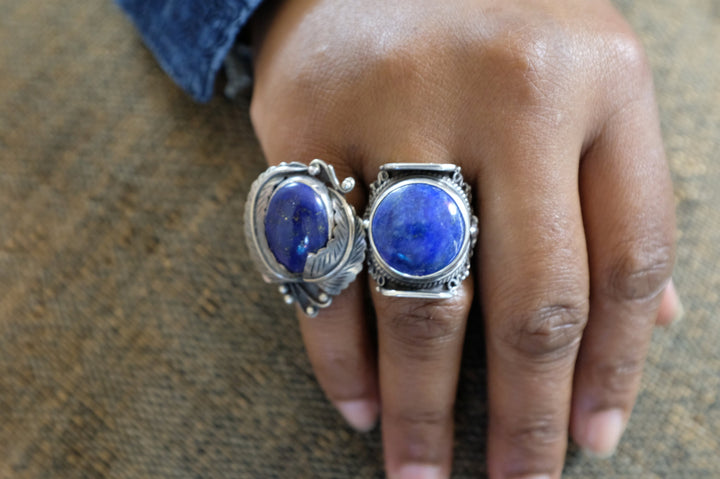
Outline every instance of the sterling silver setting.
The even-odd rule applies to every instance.
[[[369,250],[368,259],[368,271],[375,281],[377,290],[385,296],[430,299],[445,299],[455,296],[462,281],[468,277],[470,270],[470,261],[477,238],[478,230],[478,219],[473,214],[471,204],[471,187],[464,181],[460,167],[450,164],[400,163],[390,163],[381,166],[377,179],[370,187],[368,206],[362,223],[366,231]],[[378,206],[387,195],[404,186],[418,183],[432,185],[447,193],[458,206],[464,223],[464,236],[460,250],[453,260],[440,270],[428,275],[414,276],[398,270],[387,263],[379,253],[375,243],[373,228],[373,219]]]
[[[287,304],[297,302],[305,314],[311,317],[316,316],[319,310],[330,305],[333,297],[348,286],[362,269],[365,257],[366,243],[362,221],[343,196],[354,188],[356,182],[350,177],[339,182],[333,167],[316,158],[307,165],[298,162],[284,163],[269,168],[256,179],[252,185],[245,207],[245,234],[251,257],[266,282],[280,285],[278,289]],[[317,251],[309,253],[302,273],[293,273],[277,260],[269,246],[265,231],[265,218],[270,201],[276,190],[291,181],[303,183],[311,188],[321,198],[329,222],[327,244]]]

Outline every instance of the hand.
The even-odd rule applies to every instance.
[[[256,82],[250,115],[268,162],[324,160],[334,165],[339,177],[354,176],[361,184],[348,198],[361,215],[367,203],[363,187],[375,179],[380,165],[389,162],[456,163],[472,186],[480,228],[474,273],[454,299],[433,301],[384,297],[375,292],[373,281],[356,281],[315,319],[299,316],[302,333],[317,378],[330,399],[357,430],[372,428],[381,405],[386,468],[390,478],[438,478],[450,475],[453,431],[453,407],[466,322],[474,293],[479,295],[486,331],[489,392],[488,470],[491,477],[560,477],[569,432],[582,448],[600,455],[612,453],[628,420],[639,387],[641,371],[665,290],[664,324],[677,312],[677,299],[669,281],[674,263],[674,210],[671,181],[662,146],[650,70],[639,41],[608,1],[552,0],[367,1],[295,0],[283,2],[257,29]],[[377,317],[378,349],[375,353],[368,331],[363,289],[370,287]]]

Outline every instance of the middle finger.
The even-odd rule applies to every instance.
[[[378,279],[388,297],[371,285],[378,324],[379,379],[382,408],[382,423],[386,468],[390,478],[407,479],[413,478],[432,479],[449,477],[452,459],[453,429],[453,408],[466,321],[472,299],[472,280],[465,280],[457,287],[455,296],[448,297],[443,280],[431,278],[455,278],[455,271],[463,271],[467,264],[467,255],[474,235],[467,200],[450,194],[454,168],[428,174],[424,165],[411,173],[404,164],[400,173],[395,166],[376,192],[368,222],[370,246],[377,254],[371,262],[371,273],[383,269]],[[429,288],[445,297],[418,297],[418,293],[427,294]],[[415,280],[407,278],[423,278],[417,281],[426,285],[408,286]],[[389,176],[398,173],[397,183]],[[445,174],[448,182],[439,181]],[[448,279],[450,285],[457,279]]]

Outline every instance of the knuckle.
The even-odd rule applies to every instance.
[[[671,276],[674,262],[674,248],[671,240],[667,239],[661,243],[634,242],[621,248],[622,252],[611,267],[607,288],[611,297],[618,301],[646,301],[652,299],[660,293]]]
[[[383,410],[383,424],[393,424],[388,428],[400,444],[407,459],[413,462],[424,462],[435,463],[441,461],[443,456],[443,447],[438,447],[438,443],[451,442],[453,416],[451,408],[443,409],[416,409],[410,411],[406,410],[398,411]]]
[[[520,353],[522,357],[531,358],[536,362],[553,362],[562,357],[578,346],[587,320],[589,307],[588,298],[579,296],[567,301],[549,302],[533,308],[512,312],[505,316],[502,337],[503,342],[510,345],[513,350]]]
[[[416,72],[422,63],[423,52],[419,51],[418,46],[411,43],[394,38],[391,42],[381,47],[377,46],[371,52],[369,58],[370,68],[372,72],[382,74],[389,79],[403,79],[412,78],[414,72]]]
[[[488,62],[496,69],[500,92],[505,92],[515,101],[527,106],[538,106],[557,105],[569,88],[568,79],[574,78],[564,70],[571,68],[570,62],[557,58],[561,51],[553,46],[558,34],[551,29],[527,28],[529,29],[511,29],[490,40],[485,50]]]
[[[359,355],[347,348],[332,347],[325,349],[307,348],[317,378],[330,400],[334,402],[370,397],[372,393],[373,384],[365,379],[373,373],[369,364]]]
[[[445,425],[452,420],[452,409],[414,409],[412,410],[402,410],[394,413],[388,412],[394,421],[406,426],[417,426],[435,428]]]
[[[387,317],[387,327],[394,340],[419,354],[432,353],[430,346],[437,345],[456,339],[463,332],[466,312],[466,306],[463,301],[452,299],[454,300],[443,300],[418,302],[412,301],[387,314],[380,313],[382,317]]]
[[[636,383],[642,373],[644,362],[641,357],[623,357],[610,360],[597,365],[595,368],[595,381],[605,394],[625,396],[631,393],[634,389]]]
[[[642,78],[651,76],[651,68],[643,45],[640,39],[630,29],[617,32],[613,32],[603,39],[606,47],[604,50],[609,57],[608,60],[617,67],[617,72],[626,82],[628,73],[634,75],[638,78]]]
[[[612,106],[611,112],[622,108],[648,93],[652,91],[652,70],[643,45],[638,37],[634,34],[630,28],[606,30],[597,35],[595,47],[597,51],[602,53],[598,55],[596,65],[593,70],[598,78],[603,78],[604,90]]]
[[[545,51],[541,45],[542,41],[538,37],[532,30],[528,30],[521,33],[514,31],[507,32],[499,38],[502,44],[500,52],[504,63],[511,71],[521,78],[526,79],[531,75],[536,76],[540,76],[548,66],[545,60]]]
[[[530,451],[541,450],[565,440],[567,433],[563,421],[558,420],[558,417],[553,413],[545,413],[531,416],[520,416],[514,419],[508,424],[505,432],[508,442],[520,450]]]
[[[336,377],[346,376],[355,372],[361,369],[361,365],[358,357],[345,351],[338,350],[334,348],[330,350],[325,350],[321,352],[317,362],[316,370],[317,369],[326,376],[332,377]]]

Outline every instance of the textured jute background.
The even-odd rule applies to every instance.
[[[217,98],[208,105],[196,105],[164,76],[126,19],[109,0],[61,2],[0,0],[0,478],[382,478],[380,434],[358,435],[349,430],[324,399],[305,356],[293,314],[255,274],[243,243],[241,218],[249,185],[264,166],[249,123],[246,106]],[[678,216],[679,251],[675,278],[687,310],[686,321],[655,333],[641,393],[629,429],[614,459],[593,462],[570,449],[566,471],[567,478],[718,478],[720,469],[720,200],[720,1],[624,0],[620,5],[647,45],[655,72],[666,145],[674,177]],[[459,392],[455,478],[483,477],[486,415],[481,326],[471,323]]]

